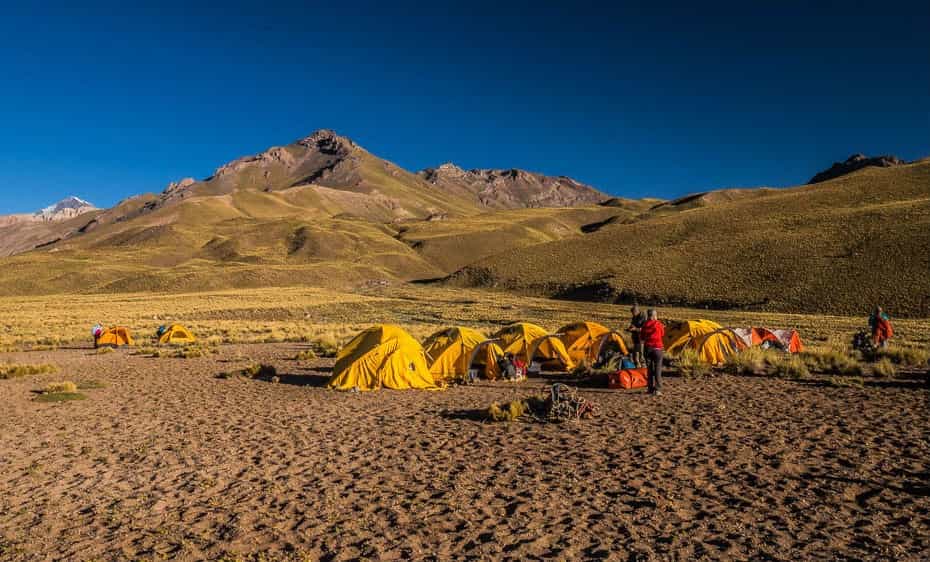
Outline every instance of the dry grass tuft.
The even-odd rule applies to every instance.
[[[105,346],[106,347],[101,347],[96,349],[95,354],[100,355],[108,354],[114,352],[114,348],[113,347]]]
[[[316,353],[311,349],[305,349],[298,352],[294,358],[295,361],[307,361],[312,360],[317,358]]]
[[[523,400],[515,400],[503,406],[497,403],[492,403],[487,412],[488,418],[494,421],[515,421],[520,418],[526,413],[528,406]]]
[[[48,394],[69,393],[73,393],[77,392],[77,385],[71,381],[64,381],[62,382],[55,382],[47,384],[43,389],[43,393]]]
[[[56,366],[48,364],[0,364],[0,380],[16,378],[24,376],[51,373],[58,371]]]
[[[873,365],[873,373],[877,376],[885,378],[891,378],[895,377],[897,373],[897,369],[893,361],[887,357],[883,357]]]
[[[686,349],[678,356],[677,361],[678,370],[682,377],[688,378],[693,377],[703,377],[712,374],[712,366],[701,360],[699,353],[696,350]]]
[[[319,355],[319,356],[329,358],[334,357],[338,354],[340,347],[339,343],[335,335],[331,333],[326,333],[314,338],[310,343]]]
[[[758,347],[751,347],[728,357],[722,367],[725,372],[737,375],[754,375],[764,373],[768,364],[775,352],[762,349]]]
[[[261,364],[257,363],[249,366],[242,370],[241,374],[248,378],[271,378],[277,376],[277,371],[274,366],[267,364]]]
[[[827,383],[831,386],[841,388],[860,388],[864,387],[864,379],[860,376],[853,376],[849,377],[831,376]]]
[[[766,363],[770,374],[779,378],[798,379],[803,379],[810,376],[810,372],[807,365],[804,360],[796,355],[778,354],[766,358]]]
[[[828,350],[818,351],[809,351],[801,354],[801,358],[804,362],[809,370],[814,372],[846,376],[860,376],[863,372],[863,368],[860,362],[855,358],[849,355],[845,350],[833,348]]]
[[[886,359],[897,365],[912,367],[919,367],[926,366],[930,357],[930,353],[920,348],[912,347],[891,346],[887,348],[875,350],[875,358],[879,360]]]

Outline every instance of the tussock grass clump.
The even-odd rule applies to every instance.
[[[773,352],[762,349],[758,347],[750,347],[728,357],[722,367],[725,372],[737,375],[755,375],[765,372],[768,362],[773,359]]]
[[[114,352],[114,347],[105,346],[96,349],[95,354],[100,355],[108,354]]]
[[[75,400],[84,400],[86,396],[78,392],[78,387],[73,381],[63,381],[48,384],[38,396],[34,399],[39,402],[59,402]]]
[[[153,356],[161,351],[158,348],[152,347],[142,347],[137,349],[133,353],[133,355],[142,356]]]
[[[893,378],[897,373],[897,369],[893,361],[887,357],[883,357],[873,365],[873,371],[876,376],[887,378]]]
[[[55,382],[47,384],[43,389],[43,393],[49,394],[64,393],[75,393],[77,390],[77,385],[71,381],[63,381],[61,382]]]
[[[272,365],[256,363],[249,366],[242,370],[242,375],[251,378],[271,378],[277,376],[277,369]]]
[[[780,378],[797,379],[802,379],[810,376],[810,372],[806,363],[800,357],[793,355],[780,354],[766,358],[768,370],[772,375]]]
[[[319,356],[328,358],[335,357],[338,353],[340,346],[334,334],[323,334],[313,339],[311,344],[318,354]]]
[[[311,349],[305,349],[298,352],[294,358],[295,361],[307,361],[312,360],[317,358],[317,354]]]
[[[677,360],[678,369],[681,376],[686,378],[699,377],[703,377],[712,374],[712,366],[701,360],[699,353],[695,350],[685,349],[679,356]]]
[[[0,380],[10,379],[30,375],[52,373],[58,370],[54,365],[46,364],[0,364]]]
[[[842,388],[847,387],[860,388],[864,387],[864,379],[860,376],[853,376],[849,377],[831,376],[827,382],[830,386]]]
[[[912,367],[926,366],[930,357],[930,353],[922,349],[914,347],[908,347],[893,346],[876,350],[875,355],[876,359],[880,361],[886,359],[897,365]]]
[[[490,405],[487,412],[488,418],[494,421],[515,421],[524,415],[528,409],[528,405],[523,400],[514,400],[507,404],[502,405],[495,402]]]
[[[859,361],[842,350],[836,348],[824,351],[811,351],[802,353],[801,358],[804,362],[809,370],[815,372],[847,376],[857,376],[862,374],[863,370],[862,366]]]

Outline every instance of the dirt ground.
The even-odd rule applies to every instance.
[[[493,402],[543,391],[547,381],[536,379],[520,385],[488,383],[436,392],[335,393],[322,388],[331,360],[293,361],[299,344],[224,345],[216,356],[192,359],[148,358],[121,351],[100,356],[87,349],[5,354],[0,360],[57,364],[60,372],[0,381],[0,560],[398,559],[821,560],[930,560],[930,403],[922,380],[892,380],[838,388],[820,382],[725,376],[701,380],[667,377],[663,396],[585,388],[582,394],[600,404],[601,418],[574,424],[484,423],[479,412]],[[35,403],[33,391],[57,380],[100,381],[104,388],[83,391],[88,399],[57,404]],[[280,383],[214,376],[259,361],[273,363],[281,374]]]

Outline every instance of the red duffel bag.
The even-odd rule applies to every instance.
[[[608,374],[608,388],[613,389],[626,389],[643,388],[647,387],[647,368],[640,368],[638,369],[625,369]]]

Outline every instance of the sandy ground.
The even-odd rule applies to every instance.
[[[544,380],[517,386],[490,383],[438,392],[333,393],[322,388],[329,361],[292,362],[299,345],[223,346],[219,355],[197,359],[143,358],[121,351],[101,356],[82,349],[10,354],[0,360],[56,363],[61,372],[0,382],[0,560],[234,559],[265,554],[267,559],[591,559],[636,560],[748,559],[791,560],[930,560],[930,427],[927,390],[917,382],[895,381],[859,389],[763,378],[720,377],[707,382],[668,377],[663,397],[594,389],[583,392],[601,405],[602,418],[577,424],[481,423],[474,414],[492,402],[543,390]],[[102,381],[106,388],[86,391],[87,400],[58,404],[34,403],[32,392],[49,380]],[[253,361],[271,361],[283,375],[280,383],[214,377]]]

